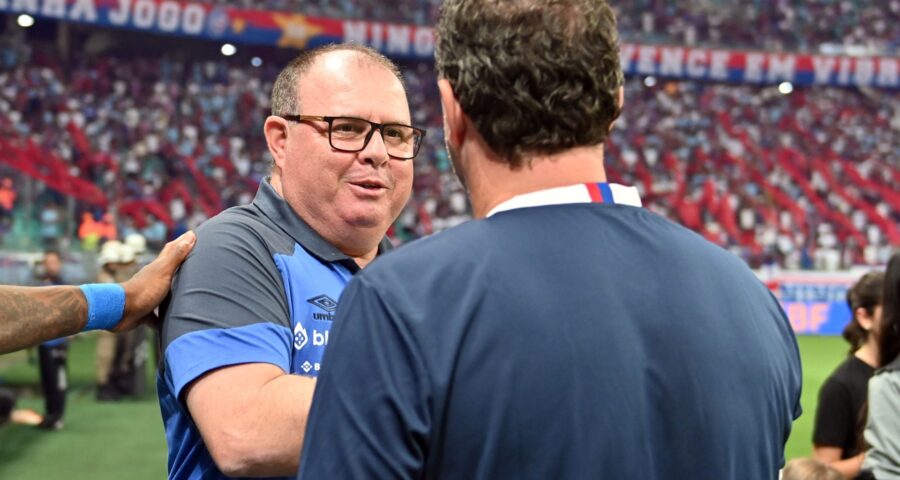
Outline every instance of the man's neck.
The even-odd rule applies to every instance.
[[[368,235],[348,227],[351,231],[345,233],[331,229],[316,225],[311,219],[304,218],[299,212],[292,208],[296,214],[323,238],[354,261],[361,268],[367,266],[377,255],[381,240],[385,235],[375,236]],[[283,187],[280,176],[277,172],[273,171],[270,179],[270,183],[277,194],[284,200]],[[354,240],[352,245],[339,241],[342,237]],[[371,241],[363,243],[363,240],[371,237]],[[374,246],[370,248],[371,243],[374,242]]]
[[[361,269],[365,268],[366,266],[374,260],[378,252],[377,247],[376,249],[363,256],[353,256],[351,257],[354,261],[359,267]]]
[[[536,191],[577,184],[606,182],[607,177],[603,163],[603,144],[598,146],[574,148],[554,155],[534,156],[523,166],[515,169],[503,160],[482,154],[467,163],[468,171],[466,177],[475,218],[483,218],[496,206],[516,196]]]

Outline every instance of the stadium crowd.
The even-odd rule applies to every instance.
[[[610,176],[641,188],[649,207],[703,234],[708,239],[733,250],[754,266],[774,264],[791,268],[815,268],[832,270],[857,264],[883,264],[900,238],[900,165],[900,115],[897,92],[821,88],[799,89],[785,96],[775,88],[683,82],[664,82],[650,86],[656,79],[634,79],[626,87],[626,110],[611,139],[608,161]]]
[[[232,60],[178,61],[169,57],[128,59],[109,55],[79,62],[66,69],[50,48],[37,48],[13,67],[0,70],[0,177],[0,233],[18,232],[13,218],[32,225],[46,244],[69,232],[80,237],[85,248],[94,249],[99,241],[141,232],[153,248],[230,206],[249,202],[267,171],[270,159],[259,128],[269,109],[268,93],[278,67],[271,61],[258,69]],[[831,269],[854,264],[884,263],[892,244],[900,243],[900,168],[900,112],[897,92],[830,88],[798,89],[786,96],[772,88],[634,79],[626,86],[628,105],[611,138],[607,159],[611,180],[639,186],[649,207],[731,249],[755,266],[773,264],[787,267]],[[400,243],[451,227],[469,218],[466,196],[453,175],[443,142],[433,66],[424,63],[404,65],[415,123],[430,130],[416,164],[414,196],[390,233]],[[29,177],[50,188],[37,198],[38,208],[28,211],[30,202],[19,201]]]
[[[878,2],[859,2],[848,0],[782,0],[775,2],[742,2],[734,0],[704,0],[689,2],[673,2],[661,0],[614,2],[622,39],[635,42],[672,43],[682,45],[705,45],[774,50],[815,52],[823,44],[848,45],[867,48],[872,52],[893,53],[900,47],[900,0],[886,0]],[[386,9],[383,3],[371,0],[358,1],[340,0],[267,0],[262,2],[247,0],[206,0],[221,6],[279,11],[298,11],[311,16],[360,19],[385,22],[430,25],[436,21],[440,0],[399,0]]]

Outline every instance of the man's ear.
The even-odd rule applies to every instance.
[[[288,121],[280,117],[274,116],[270,116],[265,120],[264,127],[264,134],[268,148],[273,158],[275,164],[279,169],[283,169],[286,161],[286,144],[288,132]]]
[[[616,122],[621,115],[622,109],[623,111],[625,97],[624,96],[624,86],[621,86],[618,91],[617,100],[618,109],[616,117],[610,124],[610,131],[612,130]]]
[[[445,79],[438,79],[438,86],[442,108],[445,131],[445,141],[454,149],[459,148],[466,134],[466,124],[465,115],[449,81]]]

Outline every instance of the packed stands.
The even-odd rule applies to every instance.
[[[621,32],[624,40],[689,45],[726,46],[730,48],[750,48],[802,52],[819,52],[824,45],[863,47],[867,53],[896,53],[900,47],[900,0],[867,1],[835,0],[790,0],[755,2],[731,0],[703,0],[688,2],[673,2],[662,0],[636,0],[624,2],[614,2]]]
[[[892,245],[900,244],[900,114],[897,92],[820,88],[799,89],[786,96],[774,88],[667,81],[651,87],[636,79],[628,83],[625,111],[609,147],[607,164],[611,178],[640,186],[651,208],[699,232],[714,242],[730,248],[754,265],[774,263],[795,268],[828,267],[884,263]]]
[[[826,0],[784,0],[776,2],[746,2],[734,0],[703,0],[688,2],[674,2],[662,0],[613,1],[623,40],[688,45],[727,46],[731,48],[761,48],[770,50],[818,52],[823,44],[862,48],[871,53],[895,53],[900,47],[900,0],[869,2]],[[384,22],[430,25],[436,21],[440,0],[400,0],[388,3],[371,0],[356,1],[344,0],[207,0],[224,7],[288,11],[313,16],[359,19]]]
[[[153,247],[228,207],[250,201],[271,162],[260,130],[269,107],[268,93],[277,72],[296,52],[270,48],[255,51],[266,60],[250,65],[249,54],[225,59],[212,50],[201,53],[108,53],[64,59],[53,42],[22,42],[0,34],[0,234],[7,249],[37,244],[71,243],[90,250],[105,239],[140,231]],[[606,149],[610,180],[638,185],[649,207],[744,257],[751,264],[826,269],[883,262],[892,245],[900,244],[900,95],[897,89],[800,87],[785,95],[773,87],[634,77],[627,84],[626,107]],[[668,2],[641,0],[617,6],[624,40],[814,51],[823,42],[892,49],[900,38],[900,0],[865,3],[784,0],[776,9],[761,1],[737,7],[732,0],[708,0],[673,6]],[[415,124],[430,130],[417,162],[413,198],[389,234],[402,243],[451,227],[470,218],[467,202],[444,148],[432,63],[403,64]],[[405,0],[385,9],[381,2],[302,1],[304,14],[423,24],[433,23],[439,2]],[[298,8],[295,0],[244,1],[216,1],[220,6],[290,10]],[[824,14],[832,20],[825,29],[819,24]]]

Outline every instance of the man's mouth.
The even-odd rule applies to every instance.
[[[379,181],[375,180],[362,180],[358,181],[350,181],[351,184],[365,189],[374,191],[383,189],[387,188],[385,184]]]

